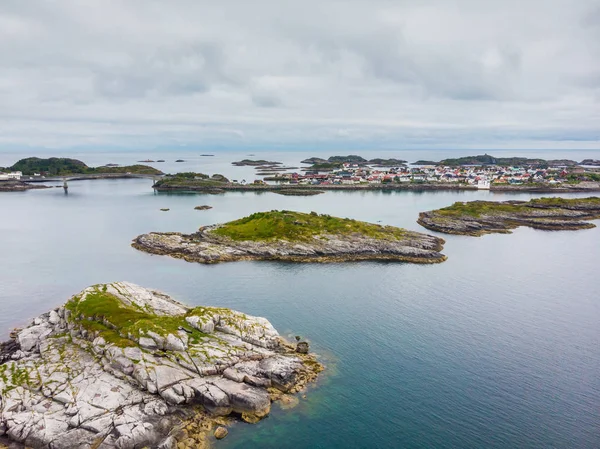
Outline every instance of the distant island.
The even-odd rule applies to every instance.
[[[263,160],[256,160],[244,159],[244,160],[232,162],[232,165],[237,166],[273,166],[280,165],[283,163],[279,162]]]
[[[38,175],[47,176],[91,175],[113,174],[162,175],[161,171],[149,166],[143,165],[119,166],[112,164],[106,166],[94,167],[90,167],[80,160],[67,158],[43,158],[31,157],[20,160],[10,167],[4,169],[0,167],[0,172],[5,171],[21,172],[23,175],[30,176]]]
[[[588,166],[596,166],[600,167],[600,160],[594,159],[585,159],[579,163],[581,164],[579,165]]]
[[[451,206],[433,211],[424,212],[419,215],[418,223],[428,229],[444,233],[477,236],[490,233],[509,233],[512,229],[523,226],[546,230],[573,230],[593,228],[595,225],[584,220],[600,219],[600,198],[596,197],[567,199],[559,198],[548,198],[534,199],[527,202],[521,201],[492,202],[486,201],[458,202]]]
[[[304,164],[311,164],[311,166],[303,170],[318,171],[328,171],[341,168],[345,164],[354,164],[360,166],[364,166],[369,165],[383,167],[394,167],[403,165],[408,161],[393,158],[387,159],[377,158],[369,160],[357,155],[349,155],[345,156],[332,156],[327,159],[313,157],[300,161]]]
[[[201,227],[198,232],[188,235],[174,232],[166,233],[153,232],[136,237],[131,245],[135,248],[153,254],[167,255],[192,262],[211,263],[244,260],[275,260],[297,262],[332,262],[370,260],[382,260],[418,263],[439,263],[447,259],[441,252],[445,241],[440,238],[395,227],[379,225],[314,213],[309,214],[284,210],[256,213],[244,218],[224,224]]]
[[[323,368],[305,341],[291,343],[284,340],[267,319],[224,308],[202,306],[188,307],[163,293],[125,282],[92,285],[72,297],[64,304],[39,316],[24,328],[13,331],[11,340],[0,343],[0,447],[73,448],[206,448],[210,436],[224,437],[227,433],[226,425],[236,419],[255,423],[270,414],[272,402],[290,403],[299,400],[294,394],[305,390]]]
[[[530,167],[556,167],[561,166],[566,167],[570,167],[578,165],[595,165],[593,164],[585,164],[583,160],[580,164],[574,160],[564,159],[547,160],[539,158],[511,157],[496,157],[485,154],[483,155],[471,156],[445,159],[440,161],[422,160],[418,160],[410,165],[448,166],[463,166],[486,165]],[[590,162],[591,160],[585,160]]]
[[[222,187],[228,185],[230,182],[228,178],[220,174],[214,174],[211,176],[201,173],[189,172],[184,172],[173,175],[167,175],[156,182],[153,187],[157,190],[180,190],[201,189],[205,189],[209,190]]]

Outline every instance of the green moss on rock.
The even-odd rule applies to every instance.
[[[270,240],[307,241],[329,234],[334,235],[340,235],[358,234],[377,239],[400,240],[405,237],[405,231],[399,228],[368,223],[351,219],[334,217],[327,215],[321,215],[314,213],[309,214],[284,210],[256,213],[244,218],[227,223],[215,229],[212,233],[219,236],[226,237],[236,241],[266,241]]]
[[[185,328],[193,340],[198,341],[205,335],[201,332],[190,327],[185,320],[186,314],[175,316],[160,316],[133,304],[128,306],[117,297],[106,291],[106,285],[93,287],[92,291],[73,297],[64,307],[71,312],[71,321],[76,320],[80,326],[97,336],[104,338],[107,343],[111,343],[122,347],[135,345],[139,337],[149,332],[153,332],[164,337],[170,334],[177,335],[180,328]]]

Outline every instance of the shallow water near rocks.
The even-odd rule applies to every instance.
[[[224,195],[154,194],[148,180],[107,180],[72,182],[67,196],[59,188],[1,195],[0,241],[3,255],[0,261],[0,333],[5,337],[11,328],[66,301],[68,297],[91,284],[124,280],[165,291],[184,303],[224,306],[268,318],[283,335],[306,337],[329,368],[322,380],[294,409],[275,412],[257,425],[235,424],[226,439],[215,443],[216,448],[330,448],[334,447],[423,448],[515,448],[594,448],[600,446],[600,306],[598,268],[600,264],[600,228],[571,232],[551,232],[520,228],[511,235],[489,235],[479,238],[443,235],[448,261],[434,266],[389,263],[305,264],[262,262],[239,262],[208,266],[138,252],[129,246],[132,238],[147,231],[193,231],[200,226],[234,219],[257,211],[284,209],[322,213],[405,227],[426,233],[416,222],[418,212],[445,206],[455,201],[525,199],[544,195],[511,195],[486,192],[332,192],[312,197],[285,197],[270,193],[232,193]],[[195,205],[212,205],[212,210],[196,211]]]

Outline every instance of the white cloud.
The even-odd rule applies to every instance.
[[[119,146],[159,146],[174,143],[194,145],[294,144],[362,142],[371,147],[533,147],[600,147],[600,9],[596,0],[490,0],[486,1],[402,0],[291,1],[281,0],[234,1],[152,0],[30,0],[3,0],[0,4],[0,148],[19,145],[61,147],[94,145]]]

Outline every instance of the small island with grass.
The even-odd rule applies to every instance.
[[[446,208],[420,213],[418,223],[428,229],[449,234],[455,234],[475,236],[491,233],[510,233],[512,229],[522,226],[545,230],[574,230],[594,228],[594,224],[586,220],[600,219],[600,198],[596,197],[567,199],[561,198],[541,198],[528,201],[512,201],[498,202],[484,201],[458,202]]]
[[[273,401],[292,402],[324,368],[309,351],[307,341],[285,342],[267,319],[219,307],[188,307],[163,293],[125,282],[92,285],[70,298],[64,305],[39,316],[24,328],[13,331],[10,340],[0,344],[0,446],[64,449],[79,448],[119,448],[123,449],[156,448],[207,447],[211,434],[220,439],[228,433],[223,426],[238,419],[254,424],[268,415]]]
[[[259,160],[244,159],[240,161],[236,161],[232,162],[232,165],[237,166],[251,166],[255,167],[264,166],[275,166],[283,164],[281,162],[273,161],[269,161],[261,159]]]
[[[296,262],[332,262],[380,260],[420,263],[438,263],[446,260],[446,256],[440,253],[443,247],[444,239],[395,227],[378,225],[345,218],[340,218],[314,213],[302,213],[283,210],[257,213],[228,223],[201,227],[198,232],[191,234],[153,232],[136,237],[132,244],[133,248],[153,254],[166,255],[192,262],[211,263],[245,260],[272,260]]]
[[[90,167],[80,160],[68,158],[55,158],[57,157],[46,158],[30,157],[18,161],[10,167],[8,167],[4,170],[10,171],[21,172],[25,176],[42,176],[52,177],[79,176],[100,177],[103,175],[162,175],[161,171],[146,165],[141,165],[119,166],[115,164],[109,164],[105,166],[95,167]]]

